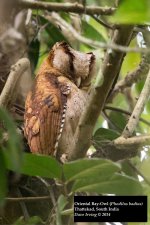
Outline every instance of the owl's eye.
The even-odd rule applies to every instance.
[[[40,68],[36,77],[35,85],[31,91],[28,95],[26,102],[25,111],[25,135],[28,140],[31,152],[49,155],[53,155],[57,156],[57,149],[61,147],[59,140],[62,134],[65,139],[61,139],[64,141],[62,147],[64,149],[69,148],[71,141],[74,135],[73,133],[76,129],[85,100],[85,96],[86,92],[82,93],[83,89],[87,84],[91,84],[90,75],[90,68],[92,65],[91,54],[82,53],[77,51],[73,49],[66,43],[62,42],[63,43],[56,43],[50,52],[48,57],[43,63]],[[67,121],[71,121],[70,124],[65,126],[66,114],[68,117]]]

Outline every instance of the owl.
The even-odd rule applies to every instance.
[[[32,88],[30,92],[28,93],[25,105],[24,124],[24,133],[30,147],[32,153],[36,153],[61,157],[63,153],[69,154],[72,140],[82,112],[88,98],[88,92],[95,69],[95,57],[93,53],[82,53],[73,49],[65,42],[58,42],[53,47],[39,69]]]

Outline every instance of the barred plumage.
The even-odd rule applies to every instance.
[[[60,42],[55,44],[48,56],[41,66],[35,79],[35,82],[32,89],[29,93],[26,100],[25,109],[25,117],[24,132],[31,150],[33,153],[37,153],[49,155],[56,155],[56,153],[63,130],[65,124],[65,120],[66,114],[69,109],[68,102],[73,100],[73,91],[77,91],[78,89],[89,85],[93,71],[93,64],[95,60],[93,53],[81,53],[74,50],[68,45],[64,42]],[[66,127],[65,130],[66,133]]]

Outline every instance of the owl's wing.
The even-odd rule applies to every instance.
[[[60,85],[56,77],[52,77],[52,80],[49,75],[48,83],[45,79],[41,81],[37,80],[32,92],[29,93],[26,101],[25,114],[25,124],[24,129],[25,135],[28,140],[28,143],[33,153],[38,153],[48,155],[53,155],[57,149],[58,141],[60,137],[65,119],[65,113],[66,107],[67,97],[61,90]]]

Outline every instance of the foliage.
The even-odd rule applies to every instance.
[[[20,135],[16,132],[16,127],[11,117],[7,112],[6,110],[2,109],[0,109],[0,116],[1,126],[0,135],[1,139],[0,152],[0,162],[1,160],[0,167],[1,167],[0,172],[0,183],[1,181],[0,190],[0,204],[3,203],[4,198],[7,192],[7,178],[6,173],[7,175],[8,163],[12,169],[18,172],[20,172],[20,168],[22,163],[22,146],[21,139]],[[3,130],[2,128],[3,125]],[[4,132],[5,129],[5,134]],[[7,131],[7,135],[6,133]]]
[[[38,225],[40,222],[40,224],[44,224],[41,219],[41,218],[37,216],[34,216],[30,218],[25,222],[23,218],[22,217],[17,220],[13,225],[27,225],[25,224],[32,225]]]
[[[71,192],[82,191],[86,191],[102,193],[106,193],[113,194],[114,192],[119,195],[120,194],[134,194],[132,193],[138,194],[142,193],[142,188],[140,184],[136,179],[132,179],[124,174],[119,174],[120,170],[121,170],[120,165],[109,160],[93,158],[94,159],[82,159],[68,163],[65,163],[62,167],[57,161],[57,160],[51,157],[39,155],[35,155],[24,153],[24,162],[21,167],[21,173],[31,176],[40,176],[50,178],[54,178],[59,179],[60,183],[64,183],[64,186],[69,185],[71,182],[72,184]],[[126,186],[130,185],[130,190],[127,190]],[[13,170],[14,168],[9,166],[8,169]],[[94,182],[96,182],[96,188],[94,183]]]
[[[112,19],[112,22],[118,23],[131,24],[142,24],[146,22],[150,22],[150,2],[147,0],[140,1],[132,0],[123,0],[120,5],[115,15]]]

